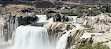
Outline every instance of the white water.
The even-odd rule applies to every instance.
[[[70,31],[69,31],[64,34],[62,36],[57,43],[56,48],[57,49],[65,49],[67,44],[67,40],[70,35]]]
[[[86,29],[83,25],[75,23],[74,25],[76,26],[76,30],[81,29]]]
[[[87,21],[86,19],[83,23],[83,25],[87,25]]]
[[[75,31],[75,28],[71,29],[73,30],[65,31],[66,33],[62,35],[62,38],[61,36],[58,42],[57,41],[56,49],[65,49],[67,44],[68,37],[70,36],[70,31],[71,33],[74,29]]]
[[[54,45],[49,42],[49,37],[47,31],[48,30],[44,27],[40,27],[30,26],[19,26],[16,30],[14,41],[14,45],[11,47],[7,49],[56,49],[54,48],[59,49],[65,49],[67,44],[68,37],[70,36],[70,32],[73,30],[66,31],[66,33],[62,35],[63,36],[57,39],[59,39],[55,45],[53,46]],[[53,19],[51,18],[48,20],[46,20],[46,16],[44,15],[37,15],[39,19],[39,22],[53,22]],[[76,29],[83,28],[85,27],[81,27],[81,25],[76,24]]]
[[[45,19],[48,17],[45,15],[35,15],[38,17],[39,21],[37,22],[53,22],[53,18],[48,19],[50,20]]]
[[[47,21],[46,16],[47,15],[35,15],[38,17],[39,21],[37,22],[43,22]]]
[[[76,23],[73,24],[76,26],[76,27],[71,30],[67,31],[66,32],[66,33],[61,36],[63,37],[60,37],[59,41],[57,41],[56,49],[65,49],[67,44],[68,37],[70,36],[70,32],[76,30],[81,29],[85,29],[85,27],[80,24]]]
[[[29,26],[19,26],[16,30],[16,32],[14,42],[14,46],[13,46],[9,49],[50,49],[49,46],[49,39],[48,35],[47,30],[45,27],[41,27]]]

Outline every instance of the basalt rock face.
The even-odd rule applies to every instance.
[[[0,45],[5,45],[14,43],[11,41],[13,41],[14,33],[15,29],[19,26],[22,25],[26,25],[31,23],[28,21],[34,22],[36,19],[36,17],[26,17],[14,15],[7,14],[5,15],[0,15]],[[27,23],[24,23],[25,22]]]
[[[4,1],[0,2],[0,4],[1,4],[5,6],[10,4],[21,5],[27,5],[34,6],[38,8],[52,8],[56,7],[53,3],[46,1],[25,1],[27,2],[23,1],[25,2],[21,1]]]
[[[31,24],[39,18],[35,17],[31,17],[29,16],[25,17],[22,16],[18,17],[18,26],[23,25]]]
[[[51,40],[55,38],[55,39],[58,38],[59,35],[61,37],[65,32],[63,31],[68,30],[69,30],[74,27],[73,25],[69,25],[64,23],[58,22],[53,22],[51,23],[45,24],[44,27],[46,27],[48,31],[49,36],[52,36],[50,38]],[[70,28],[70,26],[71,26],[71,27]]]
[[[66,16],[63,16],[62,14],[56,13],[58,14],[54,14],[53,17],[53,21],[56,22],[67,22],[72,20],[68,17]]]
[[[12,15],[0,15],[0,40],[1,38],[0,43],[3,43],[0,45],[5,44],[7,43],[5,42],[7,42],[11,39],[13,35],[12,36],[13,32],[17,26],[17,20],[16,16]]]

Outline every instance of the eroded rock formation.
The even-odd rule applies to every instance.
[[[95,36],[91,39],[93,39],[93,44],[98,43],[98,42],[108,46],[110,49],[111,47],[111,33],[104,33],[103,35],[99,36]]]
[[[59,13],[57,13],[52,16],[53,17],[53,21],[56,22],[67,22],[72,20],[73,19],[67,16],[65,16]]]
[[[33,22],[37,20],[37,18],[36,17],[32,17],[26,16],[27,17],[16,15],[7,14],[5,15],[0,15],[0,45],[3,45],[7,44],[5,45],[10,44],[14,41],[12,41],[14,36],[14,32],[17,27],[21,25],[24,25],[31,24],[31,22]]]

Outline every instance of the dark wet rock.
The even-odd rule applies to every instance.
[[[58,14],[54,14],[53,17],[53,21],[56,22],[66,22],[70,21],[70,18],[62,15],[63,14],[56,13]]]
[[[51,11],[47,11],[47,13],[58,13],[55,11],[53,11],[49,10]]]
[[[22,13],[31,12],[33,11],[33,8],[28,8],[21,10]]]
[[[26,16],[28,17],[19,16],[21,17],[18,17],[18,25],[20,26],[21,25],[25,25],[30,24],[37,20],[39,18],[35,17]]]

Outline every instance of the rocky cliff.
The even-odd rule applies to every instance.
[[[14,35],[13,35],[16,28],[21,25],[25,25],[30,24],[38,19],[36,18],[38,17],[32,17],[28,16],[24,17],[25,16],[13,15],[7,14],[5,15],[0,15],[0,45],[11,44],[12,42],[12,38],[13,40]]]

